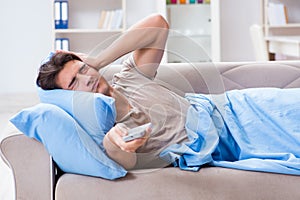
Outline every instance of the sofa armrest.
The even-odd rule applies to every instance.
[[[48,200],[53,200],[53,181],[54,174],[53,167],[53,163],[51,158],[45,149],[42,144],[35,140],[29,138],[24,135],[14,135],[3,139],[0,145],[1,156],[5,162],[12,171],[13,175],[15,190],[15,199]]]

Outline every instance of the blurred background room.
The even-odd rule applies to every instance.
[[[0,8],[0,23],[1,27],[0,38],[1,49],[0,55],[1,59],[0,90],[0,128],[1,138],[5,137],[6,131],[9,127],[8,119],[20,109],[39,103],[35,82],[39,65],[49,52],[58,49],[62,49],[91,54],[95,54],[114,40],[119,35],[140,19],[152,13],[159,13],[167,19],[170,25],[170,33],[163,62],[257,62],[262,62],[272,60],[298,59],[300,55],[300,0],[84,0],[53,0],[49,1],[33,0],[19,1],[3,1]],[[2,189],[0,199],[5,199],[5,191],[5,186],[0,185]],[[2,170],[0,179],[6,176]]]

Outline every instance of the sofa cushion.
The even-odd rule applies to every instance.
[[[56,186],[55,195],[55,200],[63,200],[70,199],[74,200],[85,199],[98,199],[100,195],[102,199],[119,200],[120,196],[124,200],[151,200],[155,199],[198,200],[255,200],[253,199],[291,200],[300,199],[299,180],[298,176],[246,171],[214,167],[203,168],[198,172],[192,172],[181,170],[177,168],[168,167],[167,168],[152,170],[141,170],[129,172],[127,176],[121,179],[115,181],[111,181],[78,175],[69,174],[65,174],[59,178]]]

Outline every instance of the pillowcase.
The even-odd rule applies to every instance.
[[[110,180],[122,177],[126,175],[126,170],[108,157],[103,150],[90,136],[79,123],[66,112],[57,106],[50,104],[41,103],[32,107],[23,109],[9,120],[21,131],[26,135],[39,141],[44,144],[45,147],[62,171],[69,173],[81,174],[105,178]]]
[[[77,122],[95,141],[103,149],[102,142],[105,135],[115,124],[116,116],[115,102],[113,98],[104,95],[99,93],[84,92],[80,91],[65,90],[61,89],[49,90],[44,90],[39,87],[38,92],[40,99],[41,103],[47,103],[56,105],[64,110],[74,118]]]

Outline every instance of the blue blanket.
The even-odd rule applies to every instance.
[[[257,89],[234,90],[218,95],[187,94],[186,97],[191,104],[187,114],[186,128],[189,139],[189,141],[182,144],[176,144],[167,148],[161,153],[161,157],[174,164],[182,169],[195,171],[199,170],[202,165],[207,164],[212,166],[216,166],[247,170],[259,171],[300,175],[300,89],[255,88]]]

